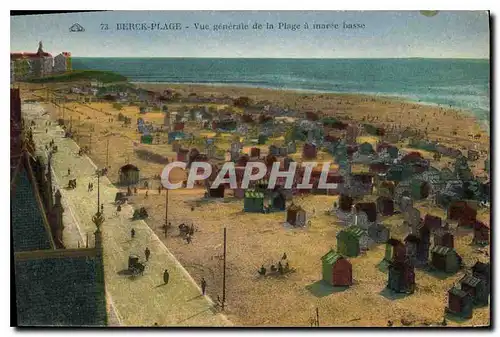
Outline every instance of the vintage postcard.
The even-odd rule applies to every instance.
[[[207,327],[490,327],[490,217],[490,19],[488,11],[421,11],[111,11],[11,16],[10,91],[10,180],[14,324],[18,326]]]

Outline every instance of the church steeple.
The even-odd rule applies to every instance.
[[[41,40],[39,43],[39,45],[38,49],[37,54],[42,55],[44,54],[43,48],[43,44]]]

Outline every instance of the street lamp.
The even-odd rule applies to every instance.
[[[101,172],[100,170],[96,170],[97,178],[97,214],[101,213],[100,212],[100,178]]]

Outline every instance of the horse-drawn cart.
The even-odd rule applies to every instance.
[[[76,187],[76,179],[70,179],[68,183],[68,189],[75,189]]]
[[[117,192],[115,196],[115,204],[117,205],[121,205],[127,202],[128,200],[128,199],[124,192]]]
[[[139,262],[139,257],[136,255],[133,255],[133,254],[129,256],[128,263],[128,271],[133,275],[143,275],[145,269],[145,265],[144,264]]]

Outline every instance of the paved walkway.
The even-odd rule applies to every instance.
[[[156,323],[160,326],[228,326],[232,325],[224,315],[215,312],[213,302],[206,296],[201,296],[201,291],[196,283],[144,221],[130,221],[134,209],[129,205],[124,206],[119,216],[114,216],[114,200],[117,190],[105,176],[100,181],[100,201],[104,206],[104,215],[106,220],[102,226],[106,288],[121,324],[127,326],[152,326]],[[35,142],[42,147],[53,139],[59,151],[52,158],[53,175],[58,186],[66,186],[70,178],[77,178],[77,188],[73,190],[60,189],[65,205],[65,220],[69,220],[68,236],[72,245],[89,235],[89,245],[94,246],[93,234],[95,227],[91,220],[97,209],[97,179],[95,175],[96,166],[87,156],[77,157],[78,145],[71,140],[62,137],[62,130],[53,121],[46,134],[45,123],[48,119],[48,115],[42,116],[43,108],[37,104],[25,105],[23,109],[27,118],[33,118],[38,124],[34,134]],[[144,261],[144,251],[147,246],[152,251],[144,275],[135,277],[125,275],[129,254],[136,254]],[[163,271],[169,269],[170,279],[168,285],[163,285]],[[87,192],[88,182],[94,182],[94,192]],[[131,238],[130,232],[133,227],[136,233],[135,238]]]

